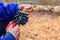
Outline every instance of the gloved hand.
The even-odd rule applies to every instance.
[[[17,25],[13,28],[11,24],[10,27],[9,27],[7,32],[9,32],[17,39],[19,39],[20,30],[19,29],[19,25]]]
[[[19,6],[19,10],[27,13],[28,15],[31,11],[32,13],[32,6],[34,5],[28,4],[20,4]]]

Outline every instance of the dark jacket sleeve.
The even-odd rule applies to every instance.
[[[6,5],[0,2],[0,20],[4,20],[9,19],[14,17],[18,11],[18,4],[12,3],[10,3]]]
[[[0,40],[16,40],[14,36],[10,33],[9,32],[7,33],[6,34],[4,38],[0,38]]]

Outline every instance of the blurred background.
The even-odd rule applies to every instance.
[[[0,0],[1,2],[10,3],[8,2],[20,3],[28,3],[35,4],[46,5],[60,5],[60,0]]]

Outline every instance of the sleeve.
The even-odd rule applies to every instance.
[[[7,32],[4,38],[0,38],[0,40],[17,40],[15,38],[11,33]]]
[[[9,19],[14,17],[18,11],[18,4],[10,3],[6,5],[4,5],[4,4],[0,2],[0,20],[4,20]]]

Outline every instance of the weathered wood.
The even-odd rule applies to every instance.
[[[60,12],[60,6],[47,6],[39,5],[35,5],[35,7],[33,7],[33,10],[40,11],[49,11],[56,12],[54,13]]]
[[[7,2],[5,1],[10,2],[8,1],[13,2],[18,2],[16,1],[23,3],[30,3],[43,5],[52,5],[52,4],[56,5],[60,5],[60,0],[0,0],[0,1],[4,1]]]

